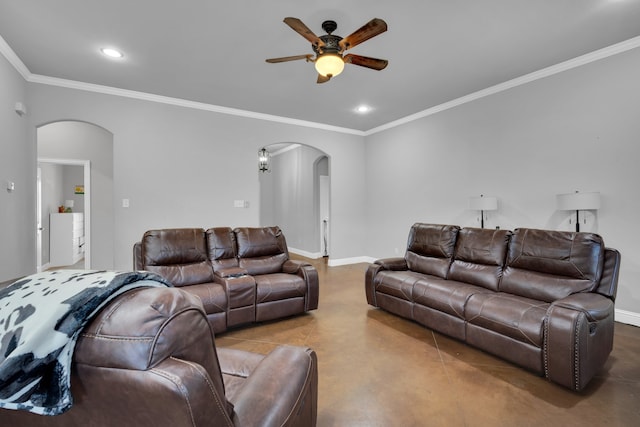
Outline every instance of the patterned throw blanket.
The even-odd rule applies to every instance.
[[[112,299],[130,289],[141,287],[162,287],[171,285],[159,276],[148,272],[123,272],[76,270],[59,270],[32,275],[17,281],[4,289],[0,289],[0,408],[24,410],[43,415],[58,415],[69,409],[73,403],[70,391],[70,373],[73,350],[77,339],[82,329],[97,312]]]

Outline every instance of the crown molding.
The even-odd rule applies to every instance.
[[[34,74],[29,70],[4,39],[0,35],[0,52],[27,82],[74,89],[129,98],[213,112],[292,125],[360,136],[364,136],[364,131],[341,127],[320,123],[267,114],[209,104],[147,93],[65,79]]]
[[[8,61],[21,75],[26,81],[31,73],[25,65],[1,36],[0,37],[0,52]]]
[[[640,36],[627,40],[595,51],[560,63],[522,76],[490,87],[464,96],[444,103],[366,131],[365,136],[371,135],[444,111],[482,98],[519,86],[563,72],[584,65],[621,53],[640,47]]]
[[[354,135],[361,136],[368,136],[471,102],[519,86],[541,79],[624,52],[640,47],[640,36],[630,39],[525,75],[458,98],[368,130],[364,131],[273,115],[226,107],[176,98],[123,89],[40,75],[32,74],[3,38],[0,35],[0,52],[28,82],[75,89],[160,103],[249,118]]]
[[[364,132],[357,130],[308,121],[273,115],[232,108],[199,102],[136,91],[58,78],[34,74],[30,74],[26,80],[31,83],[35,83],[68,88],[129,98],[207,111],[255,119],[281,123],[342,133],[364,136]]]

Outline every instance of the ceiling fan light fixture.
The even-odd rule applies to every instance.
[[[318,73],[324,77],[334,77],[338,75],[343,71],[344,67],[344,61],[341,55],[335,54],[323,54],[316,59],[315,63],[315,67]]]

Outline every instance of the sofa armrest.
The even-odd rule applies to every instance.
[[[303,278],[307,286],[307,290],[305,298],[305,311],[317,309],[319,298],[319,282],[317,270],[309,262],[298,260],[288,260],[283,263],[282,272],[290,274],[295,274]]]
[[[210,377],[202,366],[193,362],[171,357],[162,361],[151,369],[144,370],[98,367],[74,362],[72,373],[73,406],[64,414],[53,416],[43,416],[20,410],[0,409],[0,425],[16,427],[59,427],[80,426],[107,427],[113,426],[126,427],[164,426],[183,427],[229,426],[232,422],[230,416],[232,410],[224,395],[220,395],[212,385],[216,380]]]
[[[394,257],[390,258],[377,259],[374,263],[375,264],[382,266],[383,269],[388,270],[407,270],[408,268],[405,258],[401,257]]]
[[[293,260],[289,259],[284,262],[282,266],[282,270],[284,273],[293,274],[298,274],[301,268],[305,267],[306,266],[311,266],[311,264],[305,261],[299,260]]]
[[[606,319],[608,317],[613,315],[613,303],[609,298],[593,293],[577,293],[556,301],[551,305],[555,306],[583,312],[589,322],[594,322]]]
[[[617,289],[621,258],[621,254],[616,249],[610,248],[605,248],[605,256],[602,275],[598,286],[596,290],[599,293],[610,298],[614,301],[617,293]]]
[[[142,258],[142,243],[140,242],[135,242],[133,248],[133,269],[136,270],[144,270],[144,262]]]
[[[367,302],[374,307],[378,307],[376,299],[374,279],[378,272],[385,270],[390,270],[394,271],[407,270],[408,268],[405,258],[395,257],[392,258],[385,258],[376,260],[374,263],[369,265],[365,274],[365,291]]]
[[[312,427],[316,425],[317,411],[317,387],[318,383],[317,358],[314,351],[307,348],[288,346],[280,346],[267,355],[251,373],[233,399],[234,409],[234,425],[253,426],[308,426]]]
[[[596,293],[578,293],[554,302],[548,309],[545,325],[544,358],[545,374],[548,379],[552,381],[574,390],[582,390],[603,366],[613,348],[614,320],[614,303],[608,298]]]

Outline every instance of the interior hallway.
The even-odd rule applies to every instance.
[[[464,426],[640,426],[640,328],[616,323],[614,349],[604,368],[582,393],[577,393],[553,384],[544,379],[499,359],[409,321],[368,306],[364,292],[364,274],[368,264],[328,267],[323,259],[311,260],[318,270],[320,281],[319,309],[305,315],[230,331],[216,337],[217,345],[265,353],[280,344],[307,345],[317,351],[319,367],[318,427],[335,426],[445,426],[449,427]]]

